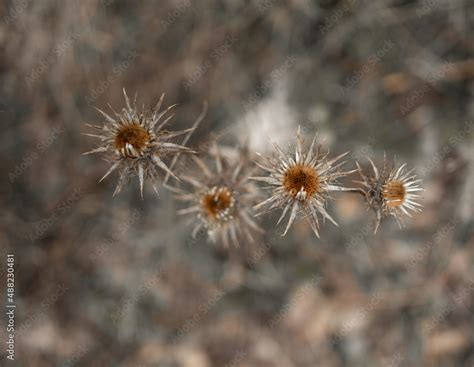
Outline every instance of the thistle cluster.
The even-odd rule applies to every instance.
[[[337,222],[328,211],[328,204],[337,192],[356,193],[363,197],[367,207],[375,213],[374,235],[384,219],[392,215],[401,229],[404,217],[421,211],[420,196],[421,182],[405,164],[398,166],[384,158],[380,168],[368,157],[371,170],[365,170],[355,161],[356,169],[346,169],[348,152],[333,157],[318,144],[316,135],[307,145],[299,127],[293,148],[284,150],[275,144],[273,155],[265,156],[251,152],[246,148],[224,147],[214,143],[209,151],[200,156],[186,145],[198,123],[191,128],[179,131],[171,131],[163,129],[173,116],[169,112],[175,105],[170,106],[162,110],[163,94],[154,109],[138,111],[135,98],[132,104],[124,89],[125,107],[118,113],[113,110],[112,116],[98,109],[104,119],[102,125],[87,125],[96,130],[93,134],[84,134],[99,139],[99,146],[84,154],[103,153],[110,166],[100,182],[116,170],[119,174],[114,196],[134,177],[138,178],[140,192],[143,198],[144,181],[149,180],[156,192],[158,182],[174,193],[176,199],[187,205],[177,213],[189,216],[194,224],[193,237],[204,230],[212,241],[228,246],[232,244],[238,246],[241,242],[254,243],[256,238],[263,230],[256,220],[259,216],[275,211],[281,212],[277,224],[284,222],[283,235],[287,233],[296,219],[305,219],[316,236],[320,235],[321,224],[327,220],[337,226]],[[189,157],[193,165],[185,174],[179,175],[173,168],[179,157]],[[356,171],[360,177],[357,187],[346,187],[342,180]],[[185,134],[183,142],[177,143],[174,139]],[[174,178],[175,184],[170,186],[167,182],[170,177]]]

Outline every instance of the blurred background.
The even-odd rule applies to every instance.
[[[1,317],[1,366],[155,366],[165,367],[418,366],[474,366],[474,98],[474,3],[469,0],[359,0],[139,1],[107,0],[57,1],[4,0],[0,9],[0,166],[2,173],[0,202],[1,290],[6,286],[6,254],[15,254],[16,278],[16,362],[5,360],[6,316]],[[294,138],[298,124],[308,136],[318,131],[320,143],[335,155],[350,151],[349,170],[357,159],[366,166],[368,156],[380,163],[384,153],[414,168],[424,182],[424,211],[407,221],[402,231],[392,219],[383,222],[376,237],[373,233],[373,217],[357,195],[339,194],[328,208],[341,227],[326,223],[318,240],[304,220],[297,221],[285,238],[275,226],[279,213],[266,216],[259,223],[267,230],[256,246],[226,249],[209,243],[204,235],[192,241],[188,218],[175,215],[180,206],[169,191],[162,188],[158,199],[148,184],[141,201],[136,180],[114,199],[116,174],[97,184],[109,166],[99,155],[81,156],[96,145],[83,123],[99,123],[103,120],[94,107],[108,110],[107,103],[119,110],[124,104],[122,89],[138,94],[138,105],[152,106],[165,91],[165,105],[179,103],[170,129],[189,128],[208,101],[208,113],[188,144],[198,150],[213,136],[226,146],[248,142],[251,151],[269,153],[273,141],[285,146]],[[357,177],[347,177],[347,186]]]

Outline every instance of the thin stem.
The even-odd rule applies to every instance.
[[[339,191],[342,191],[352,193],[356,193],[360,194],[365,197],[366,196],[365,191],[359,188],[343,188],[343,189]]]

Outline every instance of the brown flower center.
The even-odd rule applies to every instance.
[[[395,180],[396,181],[391,181],[386,184],[383,189],[383,196],[387,203],[388,207],[397,207],[403,204],[405,197],[405,193],[406,193],[404,185],[401,181]]]
[[[115,140],[115,148],[122,154],[126,156],[134,156],[141,155],[148,144],[150,140],[150,135],[147,130],[143,127],[137,124],[132,124],[121,127],[116,135]]]
[[[296,197],[301,188],[307,193],[307,197],[311,197],[320,190],[320,182],[319,177],[315,169],[312,167],[304,165],[296,165],[289,168],[285,173],[283,179],[283,185],[285,189],[292,197]]]
[[[213,188],[210,192],[203,195],[201,199],[201,203],[203,210],[210,218],[218,220],[227,220],[230,218],[231,212],[234,206],[235,199],[231,191],[226,187]]]

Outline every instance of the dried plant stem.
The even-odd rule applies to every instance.
[[[352,193],[356,193],[362,195],[365,199],[366,195],[364,191],[364,190],[357,188],[346,188],[343,190],[339,190],[342,191]]]

